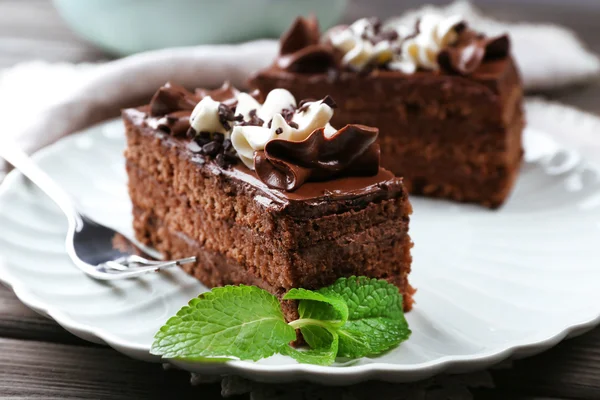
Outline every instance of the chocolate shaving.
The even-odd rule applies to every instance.
[[[228,152],[232,150],[233,150],[233,148],[232,143],[230,139],[225,139],[223,142],[223,148],[224,152]]]
[[[221,151],[222,144],[219,142],[215,140],[212,141],[202,146],[203,153],[210,156],[216,156],[219,152],[220,149]]]
[[[281,114],[285,121],[289,124],[293,117],[295,113],[295,110],[292,108],[286,108],[281,110]]]
[[[288,125],[293,128],[298,129],[299,127],[299,126],[296,122],[292,121],[291,121],[287,123],[289,124]]]
[[[218,114],[219,120],[221,124],[226,130],[230,130],[232,126],[231,123],[235,120],[235,116],[233,111],[232,110],[228,105],[224,103],[220,103],[218,107]]]
[[[219,132],[216,132],[212,134],[213,140],[214,140],[220,143],[223,143],[225,139],[225,135],[224,134]]]
[[[168,82],[159,89],[153,96],[150,102],[150,116],[156,117],[161,116],[178,111],[192,111],[196,105],[201,100],[197,96],[187,90],[181,86]]]
[[[253,109],[249,111],[249,116],[251,118],[247,121],[243,121],[238,125],[245,126],[263,126],[264,122],[262,119],[257,116],[257,109]]]
[[[188,149],[194,153],[199,154],[199,157],[203,157],[207,159],[213,158],[217,164],[223,168],[227,168],[232,165],[236,164],[238,160],[235,150],[232,145],[230,139],[224,139],[224,135],[220,133],[216,133],[200,132],[187,146]]]
[[[210,132],[201,132],[197,134],[197,136],[193,139],[201,146],[202,146],[208,143],[212,140],[212,136]]]
[[[330,137],[326,137],[323,128],[317,129],[304,141],[296,142],[279,139],[273,139],[266,144],[264,151],[256,152],[254,158],[254,166],[259,179],[270,187],[287,191],[293,191],[299,188],[305,181],[323,181],[345,176],[372,176],[377,174],[379,170],[380,149],[376,141],[378,134],[378,129],[360,125],[347,125]]]

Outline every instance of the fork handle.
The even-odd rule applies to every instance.
[[[31,159],[16,143],[5,138],[0,141],[0,157],[3,158],[12,165],[37,186],[55,202],[66,215],[70,224],[77,226],[81,224],[81,215],[77,210],[70,196],[38,166]]]

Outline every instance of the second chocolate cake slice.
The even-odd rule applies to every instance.
[[[411,206],[401,180],[379,166],[379,146],[375,140],[378,130],[358,125],[346,127],[337,131],[328,124],[335,106],[330,98],[298,104],[288,91],[272,91],[262,105],[255,97],[227,86],[212,92],[198,91],[195,95],[176,85],[167,85],[158,91],[150,105],[123,111],[127,135],[126,162],[134,216],[134,227],[137,238],[144,243],[154,247],[170,258],[195,255],[198,262],[184,268],[209,287],[231,284],[255,285],[280,296],[292,288],[316,289],[331,284],[339,277],[355,275],[386,279],[396,285],[404,296],[404,307],[410,310],[413,291],[408,282],[412,243],[408,234]],[[287,319],[296,318],[294,304],[284,304]]]
[[[412,193],[477,203],[493,208],[499,207],[509,195],[517,177],[523,152],[521,139],[524,123],[522,108],[523,91],[518,71],[510,53],[510,42],[507,36],[489,38],[469,28],[462,18],[425,14],[414,27],[390,23],[384,26],[376,19],[363,18],[348,26],[335,27],[321,35],[315,18],[298,18],[281,40],[280,54],[271,66],[258,72],[249,84],[265,92],[275,88],[286,88],[299,98],[319,98],[328,94],[339,100],[340,108],[331,121],[335,125],[360,123],[377,126],[380,130],[382,165],[403,178],[407,189]]]

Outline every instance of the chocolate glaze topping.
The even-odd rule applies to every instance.
[[[191,111],[204,94],[213,96],[213,91],[198,91],[194,95],[178,85],[167,84],[157,92],[148,106],[125,110],[124,114],[132,123],[141,127],[144,134],[159,138],[164,145],[176,148],[206,173],[212,173],[252,186],[256,191],[255,200],[266,206],[278,208],[302,218],[309,217],[311,212],[318,214],[329,208],[362,206],[370,202],[394,197],[403,192],[402,179],[394,177],[392,173],[379,167],[379,146],[375,143],[377,129],[353,125],[340,130],[333,138],[324,138],[322,129],[310,141],[316,145],[315,151],[306,148],[293,155],[289,162],[305,151],[311,159],[305,164],[310,170],[310,176],[304,179],[309,181],[296,186],[294,191],[278,190],[266,185],[258,175],[237,161],[231,142],[219,135],[202,132],[190,137],[183,134],[188,130]],[[236,90],[220,88],[215,91],[222,95],[216,97],[223,102]],[[273,149],[276,156],[287,146],[274,145]],[[260,93],[253,93],[254,97],[260,99]],[[313,207],[306,209],[306,202]],[[165,114],[155,115],[159,111]],[[183,109],[173,110],[179,106]]]
[[[307,181],[320,181],[331,180],[341,176],[372,176],[377,174],[379,170],[380,149],[377,141],[378,129],[360,125],[347,125],[330,137],[326,137],[323,128],[317,129],[304,141],[298,142],[276,139],[269,141],[266,145],[264,151],[255,152],[254,163],[255,169],[259,179],[269,187],[289,191],[295,191]]]
[[[377,174],[373,176],[361,176],[341,177],[330,181],[312,182],[307,182],[293,192],[284,191],[270,188],[260,180],[256,173],[240,163],[229,167],[224,167],[218,163],[217,159],[208,158],[199,153],[199,146],[193,144],[193,140],[188,138],[169,135],[160,130],[155,129],[148,122],[158,118],[149,116],[149,106],[144,106],[136,109],[128,109],[123,111],[125,117],[134,124],[142,127],[142,134],[159,138],[163,145],[176,148],[182,155],[188,158],[206,173],[224,176],[228,179],[249,185],[256,191],[254,196],[255,200],[266,207],[284,210],[289,214],[299,218],[310,218],[313,214],[318,215],[331,208],[333,212],[342,206],[349,209],[355,206],[360,207],[371,202],[395,197],[404,191],[401,178],[395,177],[390,171],[380,168]],[[307,209],[306,204],[312,206]]]
[[[320,30],[318,25],[318,21],[315,15],[312,14],[307,18],[298,17],[289,29],[280,37],[280,52],[278,57],[276,63],[281,69],[301,73],[311,73],[324,72],[329,69],[337,66],[337,60],[334,49],[331,45],[320,43]]]

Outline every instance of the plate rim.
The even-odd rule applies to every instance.
[[[359,365],[341,366],[320,366],[309,364],[270,365],[238,360],[232,360],[221,363],[200,363],[192,364],[175,360],[162,359],[149,353],[151,347],[121,338],[101,328],[76,321],[58,308],[54,307],[38,297],[21,281],[11,275],[0,254],[0,282],[9,288],[24,305],[38,313],[53,320],[71,333],[87,341],[106,345],[128,356],[146,361],[157,362],[170,362],[189,371],[207,373],[212,369],[214,373],[230,373],[266,381],[288,381],[306,379],[310,381],[334,385],[347,385],[375,378],[390,382],[408,382],[427,378],[439,373],[448,372],[452,369],[463,371],[487,368],[521,353],[529,355],[537,354],[554,346],[566,338],[580,334],[600,324],[600,307],[595,311],[591,311],[584,316],[562,323],[554,329],[547,329],[544,334],[530,335],[522,339],[516,339],[504,345],[467,355],[447,355],[421,363],[406,365],[377,362]],[[53,154],[67,143],[87,134],[119,120],[117,117],[88,127],[74,134],[65,137],[33,154],[32,159],[37,160]],[[18,170],[11,170],[0,184],[0,198],[7,192],[18,185],[23,176]],[[550,135],[530,128],[525,128],[541,134],[556,142]],[[587,165],[593,165],[586,159],[581,157]],[[559,148],[568,149],[561,143]]]

